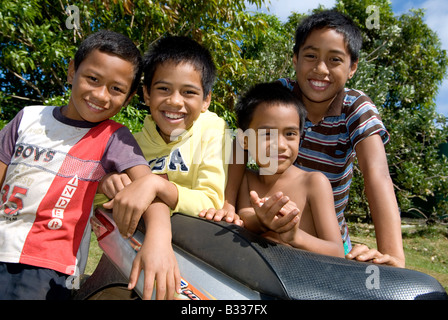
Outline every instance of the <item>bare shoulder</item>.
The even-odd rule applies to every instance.
[[[313,172],[305,172],[307,177],[306,178],[309,183],[316,184],[325,184],[329,183],[329,180],[323,173],[315,171]]]
[[[329,181],[326,176],[322,173],[317,171],[314,171],[308,172],[294,166],[294,167],[291,168],[290,176],[292,179],[293,177],[296,182],[303,184],[304,183],[308,185],[320,185],[329,183]]]

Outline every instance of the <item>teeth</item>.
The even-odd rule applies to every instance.
[[[164,112],[164,113],[167,118],[174,119],[179,119],[184,117],[184,114],[182,113],[176,113]]]
[[[311,80],[311,84],[318,87],[323,87],[327,86],[328,83],[327,82],[319,81]]]
[[[87,101],[86,101],[89,106],[94,109],[102,111],[100,110],[102,110],[104,109],[100,107]]]

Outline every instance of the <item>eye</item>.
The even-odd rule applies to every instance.
[[[94,83],[98,82],[98,79],[96,77],[92,76],[87,76],[87,79],[92,82],[96,82]]]
[[[169,88],[165,86],[157,86],[154,88],[157,92],[158,91],[162,93],[165,93],[169,91]]]
[[[317,59],[317,55],[313,53],[305,53],[304,56],[305,59],[309,60],[313,60]]]
[[[338,64],[343,63],[343,59],[339,57],[334,57],[330,59],[331,62],[335,64]]]
[[[184,94],[188,96],[194,96],[199,95],[199,92],[195,90],[189,89],[188,89],[184,91]]]
[[[120,93],[124,93],[122,94],[126,93],[126,91],[119,87],[115,86],[114,85],[111,89],[116,92]]]
[[[290,131],[286,133],[286,136],[289,137],[294,137],[298,136],[298,132],[296,131]]]

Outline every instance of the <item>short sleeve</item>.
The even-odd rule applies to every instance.
[[[18,130],[23,114],[23,108],[17,114],[0,132],[0,161],[8,165],[10,163],[15,147],[16,141],[18,137]]]
[[[139,146],[131,133],[127,127],[122,127],[116,130],[109,140],[105,152],[101,161],[106,172],[121,172],[129,168],[139,165],[148,165]]]
[[[346,121],[347,129],[349,133],[351,142],[354,147],[361,141],[370,136],[376,134],[380,135],[384,144],[388,143],[390,139],[390,136],[383,123],[380,115],[376,107],[368,96],[363,94],[359,95],[346,95],[346,99],[344,102],[344,106],[350,105],[345,112],[347,116]],[[352,101],[347,101],[347,97],[351,97]]]

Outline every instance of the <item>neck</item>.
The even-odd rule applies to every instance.
[[[266,174],[262,174],[262,169],[259,171],[258,176],[260,182],[267,187],[269,187],[269,188],[273,186],[283,177],[284,177],[288,170],[290,170],[291,166],[285,170],[285,171],[273,173],[273,174],[268,173]]]
[[[327,114],[329,109],[330,109],[331,105],[335,99],[335,97],[332,98],[332,99],[321,102],[316,102],[308,99],[304,97],[304,103],[306,107],[307,111],[307,117],[311,122],[315,124],[321,121]]]

